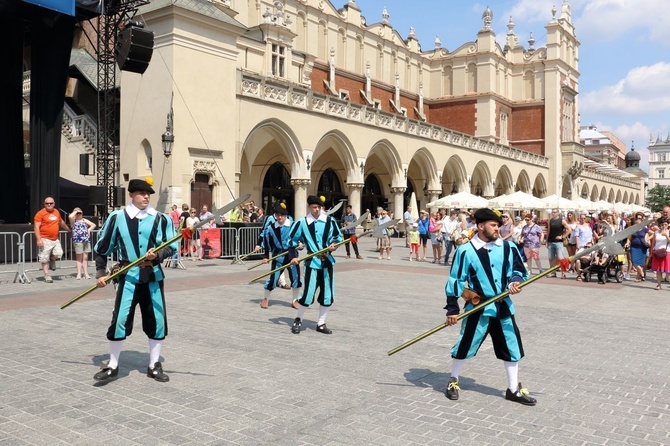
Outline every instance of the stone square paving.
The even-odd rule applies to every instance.
[[[249,285],[248,281],[269,267],[246,271],[253,262],[233,266],[230,260],[185,261],[186,270],[168,269],[166,283],[170,332],[163,350],[164,368],[172,380],[166,384],[147,379],[148,344],[138,315],[134,334],[124,343],[119,378],[102,386],[91,378],[109,352],[105,334],[112,312],[113,288],[100,289],[63,311],[58,307],[93,283],[73,280],[72,270],[60,269],[52,285],[37,279],[27,285],[0,282],[0,445],[446,445],[670,445],[670,284],[655,292],[650,281],[599,284],[546,278],[530,286],[514,299],[527,357],[520,362],[520,379],[539,403],[528,408],[503,399],[507,381],[502,363],[496,360],[488,339],[476,358],[468,362],[461,378],[461,400],[453,402],[443,396],[450,370],[449,350],[457,338],[457,327],[450,327],[390,357],[385,352],[444,321],[444,287],[448,266],[409,261],[402,240],[395,241],[392,261],[378,260],[370,237],[360,241],[364,260],[345,259],[342,247],[336,252],[336,300],[327,320],[332,336],[315,332],[316,307],[308,310],[301,335],[289,333],[295,311],[290,308],[290,291],[275,290],[268,310],[261,310],[262,282]]]

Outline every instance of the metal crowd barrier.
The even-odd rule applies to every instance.
[[[38,249],[34,235],[34,230],[21,234],[13,232],[0,233],[0,252],[3,256],[0,260],[0,274],[15,274],[14,282],[19,282],[23,284],[32,282],[30,275],[42,276],[42,267],[38,260]],[[220,254],[215,258],[236,260],[253,252],[259,234],[262,229],[261,225],[235,228],[218,228],[219,232]],[[57,271],[50,274],[55,276],[72,275],[76,272],[75,254],[70,232],[60,231],[59,238],[63,251],[63,256],[57,263]],[[164,261],[164,267],[187,269],[182,262],[183,256],[180,250],[175,256]],[[87,258],[89,273],[91,277],[95,275],[92,253]],[[91,232],[91,247],[95,246],[100,231],[96,229]],[[59,274],[59,270],[65,274]]]
[[[262,226],[254,226],[250,227],[240,227],[238,230],[238,238],[237,255],[234,260],[236,260],[253,252],[255,246],[259,235],[262,229]]]
[[[24,232],[22,239],[22,257],[20,263],[18,280],[22,283],[32,283],[28,273],[33,273],[42,274],[42,266],[38,260],[38,256],[39,248],[36,243],[34,231]],[[65,271],[67,275],[71,275],[76,269],[76,256],[70,232],[63,231],[59,231],[59,239],[63,252],[63,256],[56,263],[57,267],[57,271]],[[93,230],[91,233],[91,247],[93,247],[97,241],[99,230]],[[89,252],[87,260],[87,267],[91,267],[92,256]],[[62,276],[62,274],[55,272],[50,275],[57,276]]]
[[[14,274],[14,284],[20,279],[21,268],[20,270],[22,251],[23,248],[20,234],[16,232],[0,232],[0,246],[2,257],[0,260],[0,274]]]

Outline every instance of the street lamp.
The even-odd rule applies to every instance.
[[[174,140],[174,136],[168,127],[165,132],[161,136],[163,151],[165,157],[168,158],[171,156]]]
[[[173,99],[171,99],[171,104],[169,112],[167,115],[167,119],[166,130],[161,136],[163,151],[166,161],[170,157],[172,152],[174,140],[173,125],[173,107],[172,103]]]

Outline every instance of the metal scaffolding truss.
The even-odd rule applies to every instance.
[[[109,2],[106,12],[97,18],[97,41],[96,50],[97,54],[98,108],[98,128],[96,146],[96,169],[97,185],[105,187],[107,205],[103,207],[102,218],[106,217],[109,210],[115,206],[114,189],[119,183],[119,137],[118,103],[120,99],[119,92],[116,87],[116,40],[120,25],[133,18],[140,6],[148,4],[149,0],[122,0],[114,2]]]

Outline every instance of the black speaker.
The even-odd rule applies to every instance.
[[[154,38],[153,32],[140,28],[128,26],[118,34],[115,50],[116,58],[117,63],[122,71],[127,71],[142,74],[145,72],[151,59],[153,50]]]
[[[91,167],[90,158],[91,160],[91,155],[86,153],[79,155],[79,171],[80,175],[92,175],[90,167]]]
[[[106,205],[106,186],[89,186],[89,205]]]
[[[121,207],[125,206],[126,189],[122,187],[114,187],[114,206],[117,207]]]

